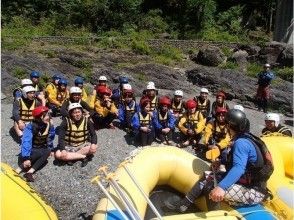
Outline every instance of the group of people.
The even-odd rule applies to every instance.
[[[13,92],[15,99],[13,106],[14,129],[21,140],[21,152],[19,156],[19,167],[18,172],[25,172],[24,177],[29,181],[34,181],[33,173],[44,165],[51,154],[57,160],[72,165],[75,160],[82,160],[81,166],[86,166],[97,150],[97,135],[95,130],[103,128],[115,129],[113,121],[119,119],[120,126],[137,140],[140,146],[150,145],[154,140],[172,146],[174,133],[178,129],[180,133],[180,139],[176,141],[177,147],[186,147],[191,145],[196,151],[200,148],[206,150],[217,148],[221,151],[221,155],[225,155],[226,172],[219,174],[219,185],[213,188],[206,177],[197,182],[193,188],[182,201],[177,204],[166,204],[169,209],[182,212],[186,210],[203,191],[211,189],[209,196],[212,201],[218,202],[225,198],[233,202],[235,198],[234,192],[241,190],[246,198],[238,198],[238,202],[250,201],[254,203],[262,201],[266,197],[265,184],[268,176],[258,176],[260,170],[266,169],[271,174],[271,167],[265,166],[260,155],[267,154],[266,147],[260,143],[260,139],[248,133],[250,129],[250,124],[244,112],[243,106],[237,105],[231,110],[226,100],[226,93],[221,91],[216,94],[216,98],[212,105],[208,97],[209,93],[208,88],[201,88],[200,95],[184,101],[184,94],[182,90],[175,90],[172,98],[165,96],[160,96],[153,82],[148,82],[138,103],[136,100],[134,91],[127,77],[119,77],[119,87],[111,90],[107,83],[106,76],[101,76],[90,95],[85,91],[83,78],[77,77],[74,82],[76,84],[68,89],[68,81],[57,74],[52,77],[52,82],[43,87],[39,83],[41,73],[33,71],[28,79],[21,80],[22,85]],[[263,135],[268,135],[276,132],[288,136],[292,136],[290,129],[281,125],[279,115],[275,113],[267,113],[265,119],[265,127],[262,132]],[[61,116],[62,120],[59,131],[57,148],[52,145],[55,135],[55,130],[52,120],[52,116]],[[251,185],[243,185],[238,182],[249,171],[253,179],[245,181],[255,182],[259,186],[252,191]],[[259,163],[258,172],[249,165]],[[254,198],[250,197],[253,192]]]

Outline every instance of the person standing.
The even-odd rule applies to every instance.
[[[267,111],[269,98],[270,98],[270,85],[275,76],[273,72],[271,71],[270,67],[272,67],[268,63],[264,65],[264,70],[258,74],[258,81],[257,83],[258,85],[256,97],[257,106],[259,111],[263,110],[266,114]]]

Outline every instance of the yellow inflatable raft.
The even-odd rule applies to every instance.
[[[225,203],[221,203],[221,210],[207,212],[204,198],[200,198],[194,203],[203,212],[162,217],[166,220],[179,219],[264,219],[293,219],[294,190],[293,179],[293,154],[294,152],[293,139],[288,137],[267,137],[263,139],[271,152],[275,169],[273,174],[268,182],[268,187],[275,197],[271,200],[266,202],[262,205],[247,208],[233,209]],[[141,150],[133,159],[131,163],[127,163],[126,165],[144,191],[148,195],[157,185],[168,185],[180,192],[184,194],[188,192],[204,171],[209,169],[209,164],[183,150],[173,147],[150,147]],[[120,166],[115,173],[118,183],[131,200],[134,207],[137,209],[141,219],[144,219],[147,206],[147,202],[142,195],[125,170]],[[121,215],[107,197],[100,200],[93,218],[95,220],[99,220],[122,219]],[[107,190],[125,213],[124,206],[112,187]]]
[[[0,175],[1,183],[1,219],[4,220],[58,220],[57,216],[53,209],[47,204],[12,168],[6,164],[1,163],[1,177]]]

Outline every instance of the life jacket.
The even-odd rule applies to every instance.
[[[258,80],[258,84],[262,86],[266,86],[269,85],[274,78],[274,74],[271,72],[262,72],[259,76]]]
[[[196,128],[199,121],[199,111],[196,111],[194,114],[190,115],[186,115],[187,117],[187,119],[185,123],[183,124],[185,128],[190,129],[194,129]]]
[[[30,107],[28,107],[26,102],[22,99],[24,98],[20,98],[19,101],[20,110],[19,108],[20,119],[26,122],[32,121],[33,119],[32,111],[35,109],[36,105],[36,100],[33,100],[33,101]]]
[[[280,125],[273,131],[271,131],[268,129],[267,128],[263,129],[262,134],[262,136],[279,136],[277,135],[290,136],[291,138],[292,134],[291,130],[287,127]]]
[[[225,101],[220,105],[219,106],[217,102],[214,102],[212,105],[212,113],[213,111],[215,115],[217,108],[226,108],[227,110],[227,103]]]
[[[158,104],[158,99],[156,95],[151,101],[150,106],[150,111],[153,111],[157,108]]]
[[[210,107],[209,104],[210,106],[210,101],[207,99],[205,99],[203,103],[200,99],[200,97],[195,98],[193,99],[197,102],[197,106],[196,110],[201,112],[205,118],[206,117],[208,116],[208,108]]]
[[[151,116],[148,112],[145,117],[143,116],[141,112],[139,112],[139,122],[141,127],[149,126],[151,123]]]
[[[126,121],[130,121],[134,114],[136,110],[135,107],[136,109],[136,102],[134,101],[133,100],[130,107],[128,104],[124,103],[125,113],[126,117]]]
[[[33,137],[32,144],[33,142],[33,147],[36,148],[47,147],[47,141],[49,133],[49,129],[51,125],[50,123],[47,123],[47,125],[43,133],[42,133],[38,130],[34,131],[33,134],[34,134]],[[34,126],[34,122],[32,125]],[[37,127],[36,129],[38,129]]]
[[[225,125],[221,127],[217,121],[215,119],[213,122],[213,129],[212,136],[213,142],[218,143],[223,139],[225,138],[227,133],[228,133],[228,129],[226,125]]]
[[[181,114],[183,110],[183,101],[181,100],[177,106],[174,101],[173,99],[171,108],[173,111],[173,113],[177,113]]]
[[[162,116],[161,112],[159,110],[157,114],[158,114],[158,119],[161,125],[165,128],[167,127],[168,123],[168,112],[164,112],[166,113]]]
[[[81,124],[77,127],[77,126],[70,118],[66,118],[67,124],[67,129],[65,133],[65,142],[69,145],[73,146],[77,146],[84,143],[88,140],[89,134],[88,127],[87,129],[88,123],[88,119],[87,117],[83,117]]]
[[[36,90],[38,93],[40,91],[39,88],[38,84],[34,85],[36,86],[32,85]]]
[[[266,189],[266,183],[272,174],[274,170],[272,159],[271,155],[264,142],[259,138],[250,133],[246,133],[242,135],[239,137],[249,140],[253,145],[256,151],[257,159],[257,160],[254,164],[250,163],[247,164],[245,173],[244,173],[238,181],[239,184],[250,186],[257,186]],[[233,155],[234,149],[232,148],[228,155],[227,160],[226,167],[227,171],[231,169],[233,165]]]

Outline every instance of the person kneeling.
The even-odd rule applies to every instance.
[[[48,113],[49,109],[44,106],[40,106],[35,108],[32,112],[32,116],[34,117],[33,121],[26,126],[24,130],[21,146],[21,151],[18,162],[20,167],[15,171],[18,173],[25,171],[27,172],[24,175],[24,176],[28,182],[34,182],[33,173],[45,165],[50,154],[53,149],[53,142],[55,135],[55,130],[53,126],[50,121],[50,117]]]
[[[86,166],[88,162],[92,159],[93,155],[96,151],[97,147],[97,135],[96,135],[93,123],[86,117],[83,116],[83,112],[82,107],[79,103],[71,103],[68,108],[69,113],[69,117],[64,118],[60,126],[60,130],[57,149],[55,153],[55,157],[57,160],[66,161],[68,165],[73,165],[73,161],[78,160],[82,160],[82,167]]]

